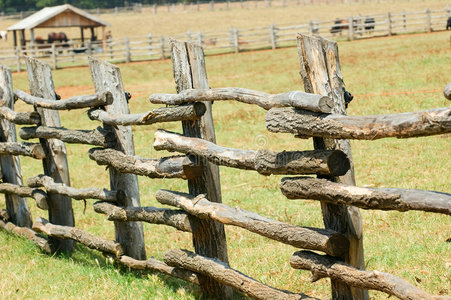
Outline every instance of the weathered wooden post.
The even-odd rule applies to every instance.
[[[149,33],[148,36],[149,53],[150,58],[151,57],[153,53],[152,48],[152,37],[153,39],[152,33]]]
[[[391,36],[392,34],[392,25],[391,14],[389,11],[387,14],[387,31],[388,36]]]
[[[178,93],[186,89],[209,89],[205,66],[203,48],[189,43],[175,41],[171,41],[171,49],[174,77],[176,84],[176,88]],[[193,242],[196,253],[208,257],[217,258],[228,264],[227,246],[225,235],[224,226],[217,222],[209,220],[203,220],[195,219],[199,226],[193,226]],[[221,196],[219,173],[219,167],[196,156],[197,163],[205,167],[202,176],[188,181],[189,193],[194,196],[201,194],[207,194],[207,198],[213,202],[222,203]],[[201,138],[212,142],[216,141],[212,116],[211,102],[203,102],[206,106],[206,111],[204,115],[195,121],[182,121],[183,133],[186,136]],[[231,299],[232,295],[232,290],[228,287],[221,285],[210,278],[206,277],[202,277],[201,282],[201,286],[207,295],[216,297],[222,299]]]
[[[164,36],[161,36],[160,39],[160,47],[161,59],[165,59],[165,40]]]
[[[277,42],[276,29],[274,24],[271,24],[270,27],[270,38],[272,49],[276,49],[277,47]]]
[[[51,53],[52,61],[52,66],[53,70],[56,70],[57,68],[57,52],[55,44],[52,44],[52,49],[51,47],[52,55]]]
[[[428,8],[426,11],[426,16],[425,20],[426,24],[426,31],[429,33],[433,32],[432,31],[431,13],[431,12],[432,11]]]
[[[203,44],[203,36],[202,31],[199,31],[198,33],[197,42],[199,46],[202,46]]]
[[[348,30],[349,28],[348,33],[348,39],[349,41],[353,41],[354,39],[354,19],[351,15],[351,17],[349,17]]]
[[[114,114],[130,114],[121,75],[119,68],[106,62],[90,57],[89,58],[89,65],[96,92],[98,93],[111,92],[114,100],[112,104],[105,106],[105,110],[109,113]],[[136,259],[142,260],[146,258],[143,229],[142,223],[138,222],[115,222],[116,237],[116,241],[120,243],[124,249],[125,254]],[[124,203],[120,203],[121,206],[128,207],[135,207],[140,206],[138,180],[136,174],[122,173],[118,172],[113,168],[109,168],[111,190],[122,190],[126,195]],[[117,140],[115,149],[123,152],[128,155],[135,155],[134,150],[133,135],[131,126],[116,126],[104,125],[105,129],[114,132]]]
[[[16,60],[16,66],[17,72],[20,72],[21,70],[21,53],[20,48],[18,45],[15,50]]]
[[[239,34],[238,29],[234,28],[231,28],[230,30],[231,40],[231,44],[233,49],[235,53],[238,53],[240,51],[239,46]]]
[[[10,194],[5,194],[6,206],[9,215],[13,223],[21,227],[31,227],[32,222],[30,213],[25,198]],[[8,155],[1,155],[0,159],[1,163],[2,181],[8,183],[19,185],[23,185],[22,180],[20,161],[18,156]],[[0,106],[9,108],[14,110],[14,97],[11,70],[5,66],[0,65],[0,93],[1,101]],[[0,142],[17,142],[17,140],[15,124],[3,118],[0,118]]]
[[[53,178],[55,182],[64,184],[70,187],[70,180],[65,143],[57,139],[41,139],[40,140],[47,158],[43,158],[44,174]],[[32,58],[27,57],[26,61],[30,92],[34,96],[41,97],[47,99],[56,99],[51,70],[48,64]],[[72,201],[70,197],[50,193],[48,196],[48,201],[49,221],[53,224],[74,227],[74,219],[72,205]],[[41,120],[41,125],[49,127],[61,127],[58,111],[36,107],[36,111],[40,114]],[[51,245],[52,251],[72,251],[74,243],[72,240],[64,240],[53,238],[48,238]]]
[[[125,40],[125,62],[127,63],[131,62],[131,56],[130,41],[128,37],[126,37]]]
[[[324,39],[320,37],[315,37],[298,34],[298,49],[300,58],[301,74],[306,92],[330,96],[334,101],[333,113],[342,114],[346,114],[344,102],[343,89],[343,79],[341,73],[338,52],[338,47],[336,42]],[[360,269],[364,269],[363,240],[361,219],[359,210],[351,206],[328,204],[321,201],[321,205],[325,227],[347,235],[350,242],[350,249],[347,256],[340,258],[348,263]],[[351,163],[351,168],[344,176],[327,178],[335,182],[345,183],[351,185],[355,185],[354,171],[349,140],[334,140],[319,138],[313,138],[315,149],[341,150],[347,154]],[[332,299],[369,299],[368,292],[364,290],[353,288],[337,281],[332,280]]]

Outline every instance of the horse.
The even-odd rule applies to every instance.
[[[446,30],[447,30],[451,29],[451,18],[450,16],[447,20]]]
[[[365,25],[364,27],[365,31],[372,32],[374,30],[375,26],[375,18],[373,17],[369,17],[365,18],[365,22],[364,20]]]
[[[67,42],[68,40],[67,35],[63,32],[58,32],[60,33],[54,32],[52,32],[48,34],[48,37],[47,42],[50,44],[56,41],[60,43]]]
[[[330,30],[330,33],[334,34],[337,33],[341,34],[343,30],[345,30],[349,29],[349,21],[347,20],[342,19],[338,19],[334,21],[334,24]]]

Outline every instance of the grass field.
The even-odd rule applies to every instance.
[[[449,33],[443,32],[339,43],[340,57],[346,88],[356,96],[347,112],[351,115],[383,114],[450,106],[440,93],[449,79],[451,60]],[[198,299],[201,295],[197,288],[186,283],[157,274],[146,274],[118,269],[110,264],[98,253],[79,246],[72,257],[43,255],[30,243],[0,230],[0,259],[1,263],[0,299],[47,299],[78,298],[101,299]],[[418,212],[398,212],[362,211],[366,269],[390,272],[431,293],[448,295],[451,291],[451,243],[445,241],[451,237],[450,218],[442,215]],[[451,143],[449,135],[404,140],[392,139],[351,142],[358,186],[413,188],[451,192]],[[326,278],[314,283],[309,283],[310,273],[291,269],[288,262],[295,248],[277,243],[237,228],[226,227],[230,263],[232,267],[271,286],[304,293],[324,299],[328,299],[330,289]],[[210,87],[238,86],[274,93],[302,89],[296,48],[287,48],[274,51],[249,52],[232,55],[210,56],[206,58]],[[220,167],[223,202],[231,206],[238,206],[284,222],[306,226],[322,227],[321,211],[316,201],[290,201],[283,197],[278,187],[281,176],[265,177],[253,172]],[[287,134],[271,134],[264,128],[265,111],[257,107],[237,103],[217,102],[213,105],[217,143],[225,146],[246,149],[301,150],[312,149],[312,140],[298,140]],[[152,107],[146,99],[150,93],[175,92],[170,60],[120,65],[126,89],[133,95],[130,105],[132,113],[147,111]],[[108,187],[108,174],[87,157],[88,146],[68,145],[71,182],[74,187]],[[181,248],[192,249],[190,235],[161,226],[144,224],[147,255],[160,258],[168,248]],[[88,68],[72,68],[53,72],[56,90],[63,98],[94,92]],[[102,216],[95,214],[89,204],[84,214],[83,203],[74,202],[76,226],[103,237],[114,239],[113,226]],[[152,149],[153,133],[158,127],[181,132],[179,123],[134,128],[136,153],[144,158],[165,155]],[[159,206],[153,196],[161,188],[186,191],[186,183],[180,180],[154,180],[140,178],[141,202],[143,206],[152,205]],[[84,112],[61,112],[62,123],[66,128],[89,129],[100,125],[89,120]],[[42,172],[42,165],[25,157],[22,161],[24,179]],[[13,74],[15,88],[28,89],[26,72]],[[386,294],[370,292],[373,299],[386,299]],[[47,218],[46,213],[33,208],[33,217],[42,216]],[[17,110],[29,109],[17,102]],[[4,208],[4,201],[0,201],[0,208]]]

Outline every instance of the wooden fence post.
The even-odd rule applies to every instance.
[[[387,14],[387,26],[388,36],[391,36],[392,34],[392,25],[391,14],[389,11]]]
[[[274,24],[271,24],[270,27],[270,38],[272,49],[276,49],[277,47],[277,40],[276,29]]]
[[[16,60],[17,58],[16,64],[17,68],[16,66],[17,72],[19,72],[21,71],[21,59],[20,61],[21,53],[20,48],[18,45],[15,50],[16,54]]]
[[[148,36],[149,53],[150,58],[151,57],[153,53],[152,48],[152,39],[153,37],[151,32]]]
[[[348,39],[349,41],[353,41],[354,39],[354,18],[352,16],[349,18],[348,29],[349,27],[348,34]]]
[[[181,92],[182,90],[195,88],[200,89],[209,89],[205,66],[203,48],[186,42],[171,41],[171,53],[177,92]],[[222,224],[209,220],[197,220],[199,224],[193,232],[193,242],[196,253],[205,256],[219,259],[228,265],[227,247],[224,228]],[[201,194],[207,194],[207,198],[213,202],[222,203],[221,196],[219,173],[219,167],[196,156],[197,162],[205,167],[202,176],[188,181],[189,193],[195,196]],[[202,117],[195,121],[182,121],[183,132],[185,136],[196,137],[215,142],[215,136],[211,106],[211,102],[204,102],[206,108],[206,112]],[[231,288],[220,284],[208,277],[203,277],[201,281],[201,286],[207,295],[216,297],[222,299],[231,299],[232,295]]]
[[[130,114],[124,88],[119,68],[106,62],[90,57],[89,58],[89,64],[92,77],[95,87],[96,93],[111,92],[114,100],[112,104],[105,106],[105,110],[109,113],[114,114]],[[143,227],[141,222],[115,222],[116,236],[116,241],[120,243],[124,249],[125,254],[136,259],[142,260],[146,258],[145,249]],[[122,190],[126,195],[124,203],[120,203],[121,206],[130,207],[135,207],[140,206],[138,180],[136,174],[120,173],[113,168],[109,168],[111,190]],[[115,149],[119,150],[128,155],[135,155],[134,150],[133,135],[131,126],[114,126],[104,125],[104,128],[115,133],[117,140]]]
[[[298,34],[298,48],[301,64],[301,74],[304,84],[305,91],[311,93],[326,95],[334,99],[334,106],[332,113],[346,114],[344,104],[343,87],[342,85],[343,81],[340,68],[337,43],[326,39]],[[362,226],[359,209],[351,206],[328,204],[321,201],[321,205],[325,227],[347,235],[350,242],[350,249],[348,255],[342,258],[348,263],[360,269],[364,269],[363,242]],[[329,178],[331,180],[351,185],[355,185],[354,171],[349,140],[334,140],[318,138],[313,138],[315,149],[341,150],[347,154],[351,163],[351,168],[344,176]],[[369,299],[368,292],[365,290],[353,288],[332,279],[332,299]]]
[[[165,40],[164,36],[161,36],[160,39],[160,45],[161,59],[165,59]]]
[[[157,5],[156,2],[153,6],[153,14],[157,14]]]
[[[70,187],[70,180],[65,143],[57,139],[41,139],[40,141],[43,147],[46,156],[43,160],[44,171],[45,175],[52,177],[55,182],[64,184]],[[30,92],[33,96],[42,97],[48,99],[56,99],[51,70],[48,64],[32,58],[27,57],[26,61]],[[70,197],[50,193],[48,196],[48,201],[49,221],[54,224],[74,227],[74,219],[72,205],[72,201]],[[36,107],[36,111],[41,115],[41,125],[51,127],[61,127],[58,111]],[[72,251],[74,243],[72,240],[64,240],[53,238],[48,238],[53,251]]]
[[[231,28],[230,31],[231,39],[231,43],[235,53],[238,53],[240,51],[239,46],[239,34],[238,29],[234,28]]]
[[[10,194],[5,194],[6,207],[9,215],[13,223],[21,227],[31,227],[32,222],[31,217],[26,200],[25,198]],[[19,185],[23,185],[21,171],[20,161],[18,156],[8,155],[1,155],[0,159],[1,163],[2,181],[8,183]],[[1,106],[14,110],[14,97],[11,70],[5,66],[0,65],[0,88]],[[9,121],[4,118],[0,118],[0,142],[17,142],[17,140],[15,124]]]
[[[57,52],[55,44],[52,44],[52,48],[51,48],[52,53],[51,57],[52,55],[52,66],[53,70],[56,70],[57,68]]]
[[[125,62],[127,63],[131,62],[131,56],[130,41],[128,37],[126,37],[125,40]]]
[[[425,20],[426,24],[426,30],[429,34],[430,33],[432,32],[431,15],[431,10],[428,8],[426,11],[426,16]]]
[[[198,33],[198,37],[197,42],[199,46],[202,46],[203,44],[203,36],[202,31],[199,31]]]

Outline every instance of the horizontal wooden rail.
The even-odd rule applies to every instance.
[[[137,270],[141,270],[156,271],[175,277],[194,284],[199,285],[199,279],[196,273],[185,269],[174,267],[169,266],[165,263],[153,258],[150,258],[146,260],[137,260],[125,255],[119,258],[118,262],[127,267]]]
[[[28,178],[27,185],[32,188],[43,187],[46,189],[47,193],[52,193],[67,196],[71,198],[76,200],[95,199],[106,201],[122,203],[124,201],[123,199],[127,196],[121,191],[112,191],[104,189],[93,188],[77,189],[66,185],[62,183],[55,183],[52,177],[42,175],[37,176]]]
[[[324,179],[320,179],[309,177],[295,177],[293,178],[283,178],[280,186],[283,194],[290,199],[310,199],[323,201],[335,204],[342,204],[356,206],[365,209],[396,210],[400,211],[417,210],[451,215],[451,194],[413,189],[379,188],[367,188],[345,185],[347,184],[335,183]]]
[[[38,232],[43,233],[51,237],[63,239],[70,239],[78,242],[85,245],[89,248],[112,254],[118,257],[122,256],[124,252],[122,246],[118,243],[114,241],[109,240],[94,236],[78,228],[66,226],[56,225],[50,223],[46,220],[42,218],[37,218],[33,224],[33,230]]]
[[[154,135],[154,149],[161,150],[176,151],[202,157],[216,164],[231,167],[248,170],[254,170],[264,175],[277,174],[317,174],[338,176],[343,175],[350,169],[350,163],[348,157],[342,152],[337,150],[331,151],[324,150],[304,151],[292,151],[274,152],[265,150],[253,151],[222,147],[208,141],[198,138],[187,137],[174,133],[162,130],[157,130]]]
[[[39,189],[35,188],[8,183],[0,183],[0,193],[17,195],[23,197],[27,197],[32,198],[36,201],[37,207],[44,210],[48,210],[47,198],[47,194],[43,191]]]
[[[145,176],[152,178],[179,178],[188,179],[197,177],[201,173],[201,168],[184,156],[176,156],[153,159],[141,158],[136,156],[126,155],[119,151],[113,149],[93,148],[89,150],[89,157],[100,165],[107,165],[112,167],[122,173],[130,173],[138,175]]]
[[[101,213],[107,215],[107,219],[111,221],[121,221],[125,222],[136,221],[142,221],[154,224],[160,224],[170,226],[182,231],[188,232],[192,232],[189,218],[189,214],[182,210],[176,210],[164,208],[148,207],[121,207],[105,202],[98,202],[94,204],[94,212]]]
[[[331,230],[303,227],[284,223],[263,217],[255,213],[237,208],[232,208],[224,204],[211,202],[202,195],[194,197],[188,194],[164,190],[159,190],[156,194],[156,198],[160,203],[177,207],[201,219],[211,219],[221,223],[240,227],[263,236],[270,238],[274,240],[300,248],[321,251],[334,256],[340,256],[348,250],[349,242],[345,236]]]
[[[112,94],[109,92],[102,93],[91,95],[78,96],[63,100],[46,99],[30,95],[23,91],[16,89],[14,92],[15,98],[20,99],[26,103],[34,106],[48,109],[59,110],[64,110],[79,109],[83,108],[103,106],[111,104],[113,101]]]
[[[34,127],[22,127],[19,132],[20,137],[25,140],[34,138],[49,139],[58,139],[66,143],[79,144],[85,144],[104,147],[110,147],[114,146],[116,142],[116,138],[115,134],[100,127],[93,130],[71,130],[60,127],[32,126]]]
[[[376,271],[363,271],[353,267],[332,257],[324,255],[320,255],[309,251],[300,251],[293,254],[290,260],[291,267],[298,269],[310,270],[312,273],[312,282],[325,277],[343,282],[351,286],[366,289],[378,290],[405,300],[436,299],[450,299],[446,296],[433,296],[406,282],[400,278],[387,273]]]
[[[177,94],[153,94],[149,97],[150,103],[173,105],[199,101],[210,101],[233,100],[249,104],[255,104],[267,110],[277,107],[289,107],[289,106],[316,112],[330,113],[333,106],[333,101],[330,97],[307,93],[300,91],[293,91],[280,94],[272,94],[243,88],[229,87],[227,88],[201,89],[190,89],[184,90]]]
[[[18,235],[23,237],[29,240],[35,244],[44,252],[50,254],[51,252],[50,244],[49,244],[48,240],[40,236],[33,230],[29,228],[16,226],[16,225],[3,219],[2,221],[0,218],[0,228]]]
[[[295,294],[288,291],[280,290],[266,285],[231,268],[223,262],[216,259],[204,257],[187,250],[171,249],[164,254],[164,262],[171,266],[187,269],[212,278],[221,283],[233,287],[246,295],[256,299],[266,299],[270,300],[277,299],[316,299],[303,294]]]
[[[308,137],[320,137],[338,139],[350,139],[371,140],[390,137],[403,138],[426,136],[448,133],[451,132],[451,107],[441,108],[421,111],[387,115],[355,116],[348,116],[332,114],[328,115],[286,108],[278,108],[272,109],[267,113],[266,120],[266,126],[269,131],[274,132],[286,132]]]
[[[174,107],[166,107],[158,108],[148,112],[139,114],[112,114],[100,109],[92,109],[88,111],[88,115],[91,120],[97,120],[109,125],[147,125],[162,122],[167,122],[191,120],[196,120],[205,113],[206,109],[205,104],[198,102],[192,104]]]
[[[39,124],[41,121],[39,113],[34,111],[32,112],[16,112],[9,108],[5,106],[4,107],[0,107],[0,118],[3,118],[9,121],[18,125],[30,125]]]
[[[0,142],[0,155],[19,155],[31,157],[37,159],[44,159],[46,156],[41,144],[36,143],[14,142]]]

